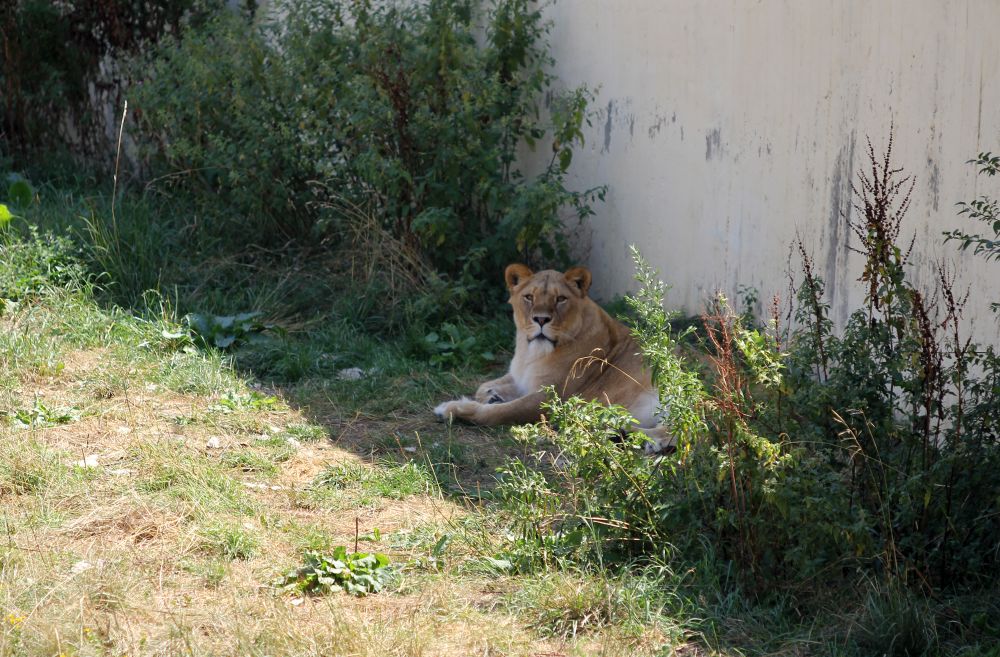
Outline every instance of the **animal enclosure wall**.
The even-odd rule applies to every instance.
[[[974,335],[980,341],[996,342],[998,330],[988,302],[1000,300],[1000,264],[958,254],[956,243],[942,244],[942,231],[958,227],[979,232],[975,221],[957,216],[955,203],[984,194],[1000,196],[1000,180],[978,177],[967,161],[983,150],[1000,151],[1000,57],[994,35],[1000,23],[1000,4],[994,0],[712,0],[559,0],[545,10],[554,21],[551,37],[556,73],[568,88],[583,83],[597,89],[598,114],[572,167],[577,188],[608,184],[607,200],[591,220],[583,255],[594,272],[595,295],[606,298],[631,288],[633,269],[627,245],[635,244],[673,287],[669,304],[694,314],[717,289],[736,297],[737,285],[755,286],[766,303],[775,292],[787,298],[789,246],[798,231],[817,263],[818,273],[826,280],[833,318],[840,324],[861,299],[860,258],[850,250],[855,241],[845,217],[853,214],[851,184],[867,161],[866,135],[879,155],[885,151],[891,122],[895,124],[894,162],[918,180],[902,236],[915,235],[914,281],[931,286],[935,261],[943,257],[957,271],[960,289],[972,286],[965,317],[974,319]]]

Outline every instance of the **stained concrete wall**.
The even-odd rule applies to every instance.
[[[918,180],[902,235],[917,235],[912,271],[918,283],[932,284],[935,259],[945,258],[972,292],[966,314],[974,318],[976,339],[996,343],[999,331],[988,301],[1000,301],[1000,264],[958,254],[954,243],[942,244],[941,232],[955,227],[976,228],[975,222],[956,215],[955,203],[987,192],[1000,197],[1000,181],[979,177],[966,161],[982,150],[1000,151],[1000,50],[994,36],[1000,25],[1000,2],[992,0],[559,0],[546,10],[554,22],[551,35],[556,74],[567,87],[584,83],[597,90],[597,117],[574,161],[572,183],[579,188],[608,184],[607,202],[596,208],[583,256],[594,272],[595,295],[606,298],[634,286],[628,244],[636,244],[673,287],[669,305],[695,313],[718,288],[734,296],[738,285],[755,286],[766,301],[776,292],[787,297],[789,244],[800,232],[829,288],[833,315],[840,323],[861,300],[859,257],[849,250],[856,241],[843,215],[852,214],[851,181],[866,163],[867,135],[879,154],[887,144],[890,122],[895,124],[894,160]]]

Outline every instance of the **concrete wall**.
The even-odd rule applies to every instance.
[[[913,269],[918,282],[931,284],[935,259],[945,257],[972,291],[966,314],[975,318],[975,338],[996,343],[999,331],[988,301],[1000,301],[1000,264],[958,254],[955,244],[942,245],[941,231],[957,227],[979,229],[970,219],[956,216],[955,203],[985,192],[1000,197],[1000,181],[978,177],[966,161],[982,150],[1000,151],[1000,53],[994,35],[1000,24],[1000,2],[993,0],[559,0],[546,10],[554,22],[551,39],[557,74],[567,87],[584,83],[597,89],[599,114],[573,164],[574,187],[608,184],[607,201],[592,220],[588,257],[597,296],[607,297],[632,287],[633,267],[626,247],[635,243],[674,288],[668,305],[695,313],[717,288],[734,296],[738,284],[755,286],[766,301],[776,292],[787,297],[789,244],[797,231],[802,235],[832,296],[833,315],[840,323],[860,301],[859,258],[848,250],[855,240],[841,214],[852,212],[851,180],[866,161],[866,135],[880,155],[887,143],[890,121],[895,123],[894,161],[918,179],[903,236],[917,235]]]

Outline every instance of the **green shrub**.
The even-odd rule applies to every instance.
[[[953,276],[941,265],[934,290],[924,293],[906,279],[910,246],[899,240],[913,184],[891,161],[892,139],[884,157],[878,159],[869,143],[870,174],[862,173],[856,189],[856,214],[848,219],[865,262],[859,279],[866,287],[865,303],[838,332],[830,319],[823,286],[802,243],[803,273],[792,326],[782,326],[777,304],[766,328],[750,328],[720,295],[702,318],[707,367],[704,383],[691,369],[661,301],[666,288],[637,257],[641,288],[628,302],[634,313],[634,330],[658,385],[666,423],[678,441],[676,454],[649,458],[642,455],[642,437],[621,437],[632,421],[624,410],[573,399],[549,403],[546,423],[514,431],[523,442],[544,447],[534,470],[517,460],[504,467],[496,496],[511,531],[507,561],[520,570],[554,562],[624,564],[652,559],[678,559],[683,564],[704,563],[705,545],[725,579],[751,593],[788,592],[797,598],[829,583],[869,578],[902,595],[879,598],[868,606],[875,635],[892,626],[899,637],[878,645],[895,654],[915,654],[934,649],[937,629],[920,630],[920,593],[993,584],[1000,570],[1000,355],[960,337],[963,300],[953,293]]]
[[[135,98],[147,142],[156,144],[149,161],[173,182],[218,198],[233,210],[232,239],[268,242],[289,237],[302,239],[332,230],[355,240],[372,240],[371,231],[353,231],[359,214],[376,217],[379,226],[409,256],[398,267],[423,271],[424,262],[455,280],[476,285],[514,259],[558,261],[567,255],[561,231],[564,207],[584,218],[603,190],[571,191],[564,185],[574,146],[580,143],[590,95],[586,88],[556,94],[545,40],[548,24],[529,0],[496,0],[481,14],[474,0],[428,0],[421,2],[368,2],[289,0],[278,5],[273,22],[252,23],[227,13],[181,39],[168,39],[136,68]],[[518,148],[544,141],[554,143],[552,160],[538,176],[528,177],[516,167]],[[546,97],[552,99],[546,109],[538,105]]]

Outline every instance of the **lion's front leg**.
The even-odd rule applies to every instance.
[[[510,401],[520,396],[517,386],[512,375],[508,373],[504,376],[497,379],[485,382],[479,387],[475,396],[475,400],[481,403],[488,404],[494,404]]]
[[[521,397],[508,402],[491,403],[483,403],[466,398],[442,403],[433,410],[441,420],[456,420],[489,426],[532,423],[541,420],[541,404],[546,400],[546,393],[539,392]]]

